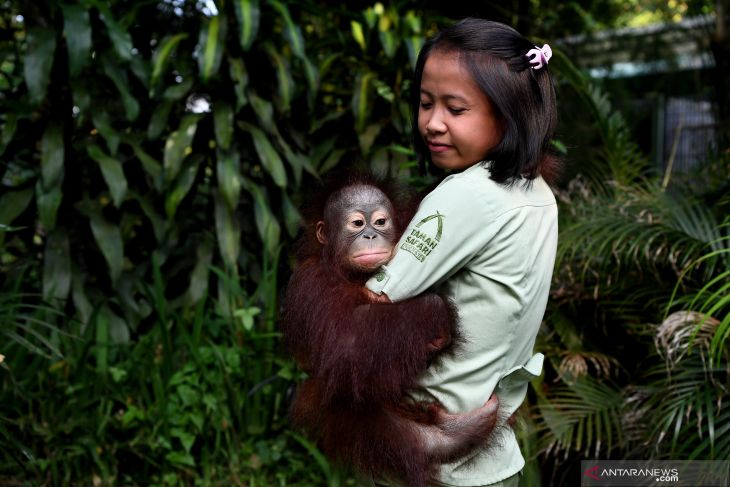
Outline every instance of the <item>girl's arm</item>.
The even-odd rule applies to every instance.
[[[366,287],[364,288],[364,292],[367,297],[371,302],[378,303],[392,303],[392,302],[385,293],[377,294]]]
[[[451,176],[425,197],[397,245],[394,258],[366,283],[367,288],[379,296],[386,295],[390,301],[399,301],[418,295],[431,288],[442,283],[476,256],[480,254],[496,231],[495,226],[491,224],[494,217],[491,210],[494,206],[472,187],[473,183],[463,177]]]

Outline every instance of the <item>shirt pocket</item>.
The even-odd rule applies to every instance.
[[[536,353],[523,365],[516,366],[507,371],[502,377],[498,383],[498,388],[504,390],[510,389],[521,386],[529,382],[533,379],[540,376],[542,371],[544,356],[542,353]]]

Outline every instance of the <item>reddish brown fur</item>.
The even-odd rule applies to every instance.
[[[430,455],[421,437],[407,420],[423,425],[444,427],[438,415],[439,408],[432,404],[415,404],[403,398],[436,354],[428,346],[439,337],[451,338],[450,344],[437,353],[447,353],[458,340],[455,311],[446,300],[435,294],[425,294],[396,304],[372,303],[362,288],[367,275],[355,275],[347,269],[341,269],[336,256],[332,256],[317,242],[312,230],[318,215],[312,215],[309,229],[299,250],[299,261],[288,286],[282,323],[285,341],[299,365],[311,375],[299,388],[292,407],[292,419],[295,425],[308,433],[328,456],[367,474],[392,476],[403,479],[412,487],[425,487],[437,464],[464,454],[485,441],[491,431],[454,431],[450,432],[461,447],[446,456]],[[401,215],[398,231],[402,232],[410,215]]]

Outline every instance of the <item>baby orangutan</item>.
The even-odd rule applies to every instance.
[[[295,426],[305,431],[329,457],[368,475],[399,479],[411,487],[426,487],[439,464],[451,461],[487,443],[497,420],[497,400],[494,396],[482,407],[460,415],[448,414],[437,402],[421,403],[410,400],[407,394],[414,389],[420,373],[441,354],[453,353],[459,342],[456,313],[447,300],[431,292],[396,304],[373,302],[363,285],[379,266],[387,262],[409,216],[397,214],[391,201],[381,189],[369,183],[355,182],[341,187],[329,196],[316,224],[311,226],[287,290],[282,323],[285,342],[299,365],[310,376],[299,387],[292,408],[292,419]]]

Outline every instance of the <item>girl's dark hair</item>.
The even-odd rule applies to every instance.
[[[420,101],[421,81],[426,61],[432,52],[458,52],[460,61],[468,69],[476,83],[490,100],[504,126],[504,134],[501,142],[486,155],[490,162],[490,178],[499,183],[511,184],[523,177],[529,181],[540,175],[549,183],[553,183],[557,177],[560,162],[551,149],[551,141],[557,122],[555,91],[547,66],[533,70],[525,54],[536,46],[512,28],[501,23],[474,18],[466,18],[440,32],[425,43],[416,62],[412,95],[412,122],[414,145],[421,161],[430,161],[430,154],[418,131],[418,116]]]

